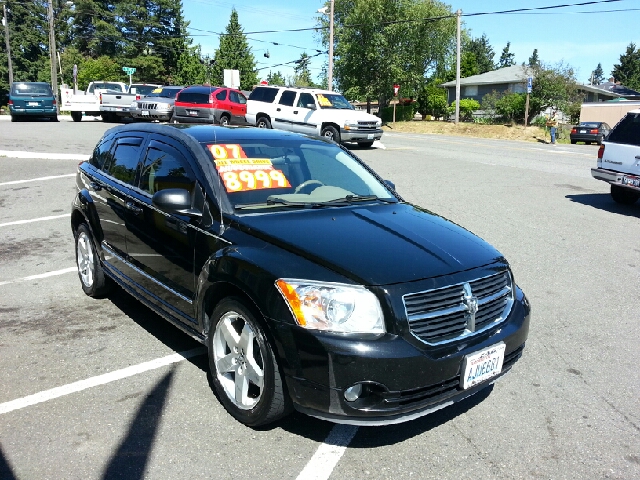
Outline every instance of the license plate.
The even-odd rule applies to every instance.
[[[367,137],[368,140],[373,140],[374,138],[374,134],[368,134]]]
[[[149,116],[149,111],[142,111],[141,114],[143,116]]]
[[[193,116],[197,116],[198,115],[198,111],[192,110],[187,110],[187,115]]]
[[[504,359],[504,354],[506,346],[503,342],[480,351],[466,356],[463,363],[462,375],[460,381],[462,389],[467,389],[487,380],[501,373]]]
[[[37,102],[28,102],[28,106],[35,107],[39,106],[39,103]]]
[[[586,130],[580,130],[580,133],[584,133],[582,134],[586,133]]]
[[[621,183],[623,185],[628,185],[640,188],[640,177],[628,176],[622,176]]]
[[[118,111],[123,111],[123,108],[118,107],[117,106],[115,110]]]

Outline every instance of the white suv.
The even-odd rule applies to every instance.
[[[325,90],[307,88],[260,86],[254,89],[248,98],[246,119],[249,124],[262,128],[272,128],[313,135],[319,135],[327,137],[338,143],[357,143],[363,147],[369,147],[382,136],[381,119],[375,116],[362,111],[354,110],[353,106],[340,94]]]
[[[592,176],[597,179],[605,181],[611,184],[611,195],[614,201],[623,204],[634,204],[640,197],[640,109],[630,111],[613,129],[600,147],[598,154],[597,167],[591,169]]]

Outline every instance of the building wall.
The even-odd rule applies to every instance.
[[[581,122],[590,121],[599,121],[608,123],[612,127],[618,123],[626,114],[628,111],[640,108],[640,102],[636,101],[608,103],[604,103],[600,102],[596,103],[585,103],[581,105],[580,120]]]
[[[525,93],[526,89],[524,83],[506,83],[502,84],[478,85],[469,85],[465,86],[461,85],[460,92],[460,99],[473,99],[481,102],[484,96],[495,91],[499,93],[505,93],[509,91],[516,93]],[[455,87],[447,87],[447,98],[449,105],[455,101],[455,94],[456,90]]]

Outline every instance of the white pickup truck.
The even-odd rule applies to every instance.
[[[100,109],[104,121],[116,121],[121,118],[131,117],[131,107],[135,108],[137,100],[149,94],[161,86],[156,84],[147,84],[139,83],[130,85],[127,93],[120,92],[106,91],[100,93]]]
[[[628,205],[635,203],[640,197],[640,109],[631,111],[616,125],[603,142],[598,152],[597,168],[591,168],[591,174],[595,179],[607,182],[611,185],[611,196],[615,202]]]
[[[95,81],[89,83],[87,89],[83,92],[74,93],[73,89],[61,87],[61,110],[71,112],[72,119],[77,122],[82,120],[83,114],[89,116],[102,116],[100,97],[100,93],[107,91],[126,93],[128,89],[127,84],[119,82]]]
[[[371,147],[376,140],[380,140],[383,133],[380,118],[362,111],[354,110],[353,106],[341,95],[335,92],[317,89],[286,87],[259,86],[252,91],[247,102],[246,122],[261,128],[274,128],[312,135],[320,135],[331,139],[337,143],[356,143],[362,147]]]

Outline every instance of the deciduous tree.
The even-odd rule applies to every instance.
[[[463,53],[467,52],[472,53],[475,57],[477,68],[477,73],[480,74],[494,70],[494,61],[495,53],[489,42],[489,41],[485,34],[483,33],[482,37],[472,39],[465,44],[463,48]]]

